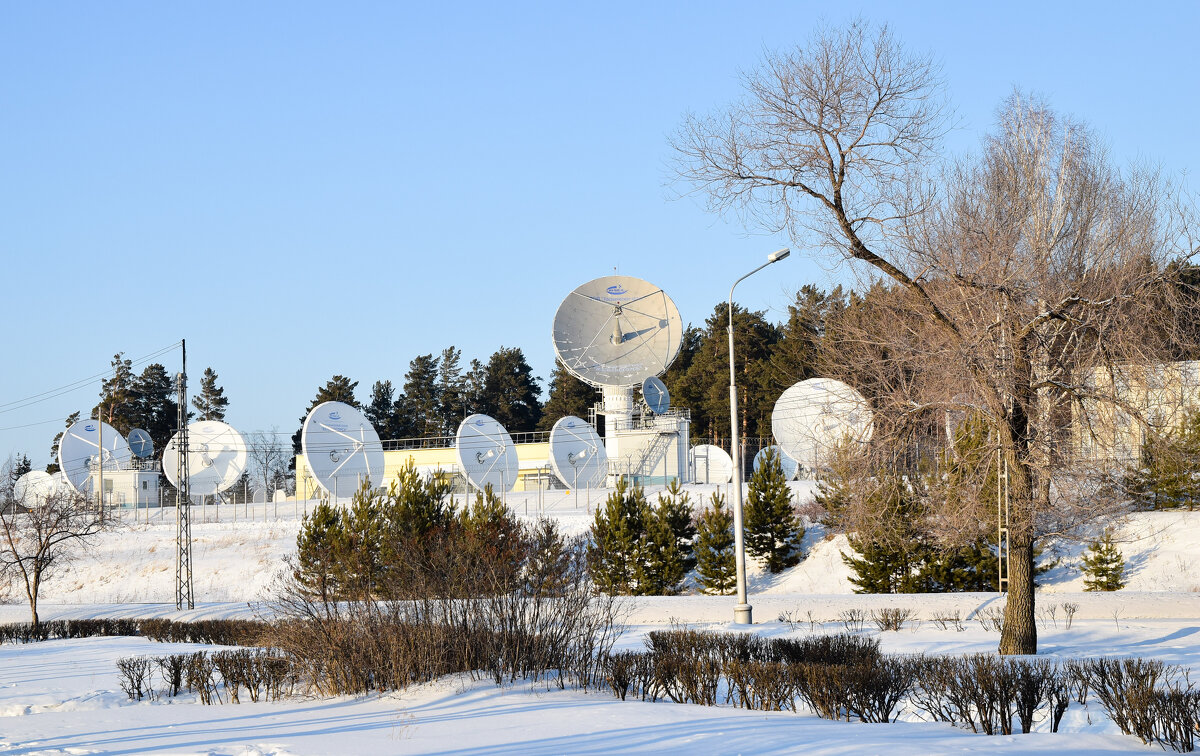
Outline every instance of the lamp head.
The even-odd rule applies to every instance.
[[[790,248],[784,248],[768,254],[768,263],[774,263],[786,258],[790,255]]]

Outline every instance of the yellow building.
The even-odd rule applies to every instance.
[[[445,478],[463,480],[457,472],[458,465],[455,447],[444,445],[454,439],[415,439],[409,444],[412,448],[390,450],[386,448],[389,442],[385,442],[384,461],[384,488],[396,479],[398,472],[411,460],[419,473],[426,474],[439,474]],[[550,488],[560,486],[550,466],[548,433],[523,433],[514,438],[519,465],[518,480],[512,490],[518,492]],[[300,499],[319,498],[321,490],[311,472],[304,454],[296,456],[296,490]],[[337,495],[342,499],[354,493],[338,491]]]
[[[1168,433],[1179,427],[1189,411],[1200,408],[1200,361],[1186,361],[1147,366],[1125,366],[1113,369],[1101,368],[1094,370],[1088,383],[1097,395],[1107,399],[1091,401],[1086,413],[1076,412],[1074,427],[1075,438],[1083,455],[1088,458],[1126,463],[1137,459],[1148,433]]]

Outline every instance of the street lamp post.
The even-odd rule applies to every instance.
[[[739,283],[764,268],[789,256],[791,249],[783,248],[768,255],[767,261],[735,281],[730,290],[728,309],[729,322],[728,327],[730,380],[731,456],[733,463],[733,504],[737,593],[738,602],[734,610],[734,622],[741,624],[752,624],[752,608],[748,603],[746,582],[743,517],[742,468],[738,434],[738,408],[735,369],[733,313],[733,292]]]

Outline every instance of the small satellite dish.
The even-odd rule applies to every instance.
[[[218,421],[197,421],[188,425],[188,450],[189,494],[195,496],[204,496],[216,494],[227,489],[236,483],[246,468],[247,460],[247,447],[241,434],[229,425]],[[171,483],[178,488],[179,436],[177,432],[171,439],[164,450],[162,464],[164,472]]]
[[[15,481],[13,494],[15,501],[28,508],[44,506],[50,498],[59,492],[59,480],[54,476],[43,471],[31,471],[23,474]]]
[[[705,444],[695,446],[692,451],[695,472],[694,483],[727,483],[732,480],[734,467],[732,459],[729,454],[719,447],[714,445]]]
[[[778,446],[774,446],[767,446],[759,450],[753,460],[753,470],[758,471],[765,462],[767,453],[773,450],[778,457],[780,462],[785,480],[794,480],[799,470],[799,464]]]
[[[353,495],[363,481],[369,481],[372,487],[382,486],[384,475],[384,455],[380,440],[374,427],[359,410],[348,404],[340,402],[324,402],[313,408],[306,419],[302,431],[302,447],[308,466],[321,488],[332,496],[336,491],[338,498],[347,498]]]
[[[674,303],[661,289],[643,280],[626,276],[606,276],[583,284],[570,293],[559,306],[553,323],[553,341],[557,356],[567,370],[589,384],[597,386],[636,386],[649,377],[662,374],[679,353],[682,335],[682,320]]]
[[[855,389],[840,381],[826,378],[815,378],[799,382],[785,390],[776,402],[772,415],[772,432],[776,441],[788,455],[801,464],[818,466],[831,451],[843,443],[864,443],[870,439],[872,432],[872,412],[865,398]]]
[[[111,426],[94,419],[77,421],[65,431],[59,443],[59,466],[72,490],[87,495],[92,493],[91,469],[101,463],[104,470],[116,470],[127,466],[131,459],[131,451],[123,436]],[[100,448],[101,441],[104,448]]]
[[[456,451],[459,464],[470,483],[481,492],[489,483],[495,492],[510,491],[515,486],[519,469],[519,463],[515,447],[509,434],[499,422],[487,415],[473,414],[462,420],[456,435]]]
[[[670,396],[666,385],[657,377],[652,376],[646,378],[642,384],[642,394],[645,402],[652,412],[656,415],[664,414],[670,407]]]
[[[593,426],[577,416],[567,416],[558,420],[552,428],[549,441],[551,466],[562,483],[569,488],[591,488],[602,487],[607,473],[607,453],[602,441]]]
[[[134,456],[142,459],[146,459],[152,457],[154,450],[153,442],[147,431],[137,428],[131,430],[127,440]]]

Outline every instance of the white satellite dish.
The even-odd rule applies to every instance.
[[[583,284],[570,293],[559,306],[554,319],[553,340],[556,354],[566,369],[587,383],[598,386],[636,386],[649,377],[661,375],[676,357],[680,349],[683,326],[678,310],[672,300],[659,288],[643,280],[626,276],[606,276]]]
[[[730,482],[733,477],[734,466],[731,456],[718,446],[706,444],[694,446],[692,452],[694,464],[694,483],[714,483],[721,484]]]
[[[363,481],[369,481],[372,487],[382,486],[384,475],[384,456],[382,446],[376,430],[359,410],[344,402],[324,402],[313,408],[306,419],[302,431],[302,448],[309,467],[321,488],[339,498],[347,498],[353,495]]]
[[[799,470],[799,464],[793,459],[777,445],[762,447],[753,459],[753,470],[757,472],[765,462],[767,454],[772,449],[778,457],[785,480],[794,480]]]
[[[247,450],[245,442],[240,433],[227,424],[217,421],[197,421],[188,425],[188,486],[190,495],[195,496],[213,495],[227,489],[236,483],[246,468],[247,460]],[[178,472],[180,433],[175,433],[164,450],[162,461],[163,471],[174,486],[179,487]]]
[[[496,493],[510,491],[515,486],[519,469],[517,454],[511,437],[500,423],[487,415],[473,414],[462,421],[456,435],[456,452],[459,464],[470,483],[481,492],[489,484]]]
[[[567,416],[558,420],[552,428],[549,442],[551,467],[564,485],[570,488],[594,488],[603,486],[607,472],[607,453],[602,441],[593,426],[577,416]]]
[[[77,421],[65,431],[59,443],[59,465],[70,489],[89,496],[92,492],[91,470],[102,463],[103,470],[117,470],[128,466],[131,459],[131,450],[122,435],[109,425],[93,419]],[[104,448],[100,448],[101,441]]]
[[[14,485],[14,500],[28,508],[44,506],[48,500],[59,492],[60,481],[56,477],[44,471],[31,471],[25,473],[18,478]]]
[[[815,378],[799,382],[785,390],[775,404],[772,416],[772,432],[776,441],[788,455],[801,464],[817,467],[823,462],[829,453],[843,443],[864,443],[871,438],[873,414],[865,398],[855,389],[840,381],[826,378]]]
[[[130,431],[127,441],[134,456],[143,459],[151,458],[154,452],[154,448],[153,441],[148,432],[139,428],[135,428]]]
[[[642,384],[642,391],[643,399],[650,410],[656,415],[662,415],[670,409],[670,397],[668,389],[660,378],[652,376],[645,379]]]

